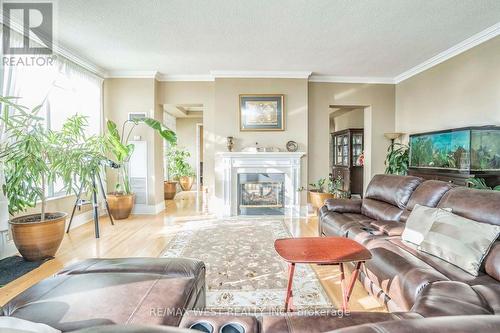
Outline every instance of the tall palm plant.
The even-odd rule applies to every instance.
[[[393,143],[389,146],[387,156],[385,162],[386,167],[385,174],[407,175],[409,166],[409,148],[407,145],[399,143]]]

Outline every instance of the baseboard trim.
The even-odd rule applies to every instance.
[[[165,210],[165,202],[163,201],[155,205],[135,204],[133,208],[132,213],[133,214],[155,215]]]

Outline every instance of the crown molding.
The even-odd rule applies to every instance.
[[[437,65],[470,49],[495,37],[500,35],[500,23],[498,23],[478,33],[448,49],[412,68],[398,75],[394,78],[394,82],[397,84],[428,69]]]
[[[106,73],[105,69],[80,56],[77,56],[75,53],[60,45],[53,45],[54,52],[60,55],[81,67],[102,78],[106,78]]]
[[[214,77],[211,75],[205,75],[201,74],[199,75],[193,75],[189,74],[185,75],[175,75],[159,74],[157,78],[160,81],[168,81],[175,82],[177,81],[182,82],[186,82],[190,81],[195,82],[214,81]]]
[[[309,78],[309,82],[330,83],[356,83],[379,84],[395,84],[394,79],[389,77],[366,77],[344,76],[339,76],[317,75],[313,75]]]
[[[122,71],[111,71],[107,72],[105,78],[147,78],[156,79],[159,75],[160,74],[156,71],[129,71],[126,70]]]
[[[231,71],[215,70],[210,72],[211,76],[215,78],[277,78],[300,79],[307,79],[311,76],[312,72],[308,71]]]

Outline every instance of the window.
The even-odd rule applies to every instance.
[[[102,88],[102,79],[90,73],[62,57],[58,57],[52,66],[29,66],[3,67],[2,95],[20,97],[19,103],[31,108],[42,104],[41,114],[46,120],[47,127],[58,131],[67,118],[77,113],[88,117],[89,128],[89,135],[102,133],[102,112],[101,108]],[[47,186],[49,198],[64,195],[61,182],[56,181]]]

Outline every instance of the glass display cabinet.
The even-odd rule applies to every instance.
[[[360,158],[363,153],[364,147],[364,129],[354,128],[331,133],[332,147],[332,174],[335,179],[340,177],[343,181],[343,190],[352,194],[357,194],[362,195],[363,189],[363,160]]]

